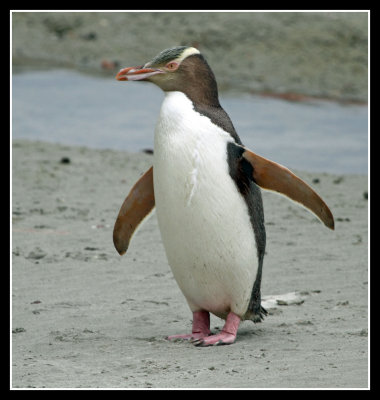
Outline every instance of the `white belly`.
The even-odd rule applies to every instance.
[[[221,129],[212,124],[209,119],[194,111],[190,100],[181,92],[168,92],[164,100],[155,133],[154,158],[154,186],[157,218],[168,260],[176,280],[187,300],[192,311],[207,310],[223,318],[230,310],[243,317],[247,309],[257,269],[257,259],[254,235],[246,204],[229,174],[227,159],[227,142],[233,139]]]

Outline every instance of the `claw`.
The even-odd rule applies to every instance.
[[[193,345],[203,347],[209,346],[213,346],[226,345],[234,343],[236,336],[230,334],[226,332],[221,332],[221,333],[202,338],[194,341],[190,341]]]

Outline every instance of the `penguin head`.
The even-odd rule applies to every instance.
[[[198,103],[213,104],[218,104],[218,94],[216,81],[213,73],[207,62],[199,50],[193,47],[181,46],[177,46],[162,51],[151,60],[143,65],[136,67],[130,67],[121,69],[116,76],[116,79],[120,81],[146,81],[154,83],[164,91],[179,91],[184,93],[192,100]]]

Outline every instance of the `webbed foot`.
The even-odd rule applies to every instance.
[[[193,313],[192,333],[188,334],[171,335],[165,338],[170,341],[189,340],[197,340],[201,339],[210,335],[210,317],[209,312],[205,311],[197,311]]]
[[[230,312],[227,317],[226,322],[221,332],[215,335],[211,335],[189,341],[194,345],[204,347],[206,346],[225,345],[234,343],[236,338],[237,334],[238,327],[240,323],[240,317],[232,312]]]

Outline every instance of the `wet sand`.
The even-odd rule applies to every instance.
[[[296,292],[302,296],[303,304],[276,305],[261,324],[241,323],[235,345],[199,349],[186,342],[170,343],[164,339],[165,335],[187,332],[191,327],[191,313],[171,274],[160,238],[155,213],[137,232],[127,254],[121,258],[115,251],[112,241],[113,224],[123,199],[134,182],[153,162],[150,154],[100,150],[18,140],[13,143],[13,194],[12,345],[12,387],[167,388],[328,388],[367,388],[368,327],[367,312],[368,283],[367,270],[367,177],[359,175],[336,175],[296,172],[315,187],[331,208],[336,220],[336,231],[329,231],[307,211],[272,193],[263,192],[268,244],[264,267],[262,290],[263,296]],[[222,320],[212,316],[211,326],[214,333],[224,325]]]

